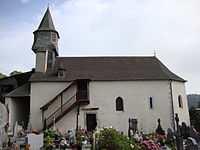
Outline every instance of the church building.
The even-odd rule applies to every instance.
[[[117,56],[95,57],[63,57],[59,56],[58,41],[60,37],[54,26],[52,18],[48,7],[46,12],[38,28],[34,33],[34,40],[32,49],[36,56],[36,62],[35,71],[31,76],[27,84],[18,88],[6,95],[6,103],[9,109],[9,122],[11,126],[17,121],[22,121],[26,122],[30,113],[32,129],[42,130],[45,123],[47,128],[51,128],[55,119],[56,126],[61,132],[65,132],[70,129],[84,128],[90,131],[96,128],[106,127],[111,126],[128,135],[129,119],[137,119],[138,125],[138,129],[144,131],[144,133],[152,133],[156,130],[158,117],[160,118],[163,129],[171,128],[175,128],[174,113],[178,113],[181,122],[185,122],[189,126],[189,115],[185,87],[185,80],[173,73],[155,56],[140,57],[136,56]],[[20,97],[14,97],[17,92],[22,93]],[[25,92],[26,98],[22,97]]]

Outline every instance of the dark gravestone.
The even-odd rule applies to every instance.
[[[200,143],[200,136],[197,132],[193,127],[190,127],[189,132],[189,136],[193,138],[198,142],[196,143]]]
[[[171,128],[168,128],[167,131],[167,137],[166,142],[169,143],[175,143],[175,138],[174,137],[175,135]]]
[[[183,140],[181,134],[181,129],[179,125],[179,118],[177,112],[175,115],[176,127],[177,127],[176,136],[176,142],[177,150],[183,150]]]
[[[185,139],[188,137],[189,137],[189,128],[186,124],[185,122],[182,122],[181,130],[181,134],[184,140]]]
[[[190,137],[188,137],[186,141],[186,145],[185,150],[198,150],[198,145],[195,139]]]
[[[156,133],[160,135],[165,135],[165,132],[162,127],[160,123],[161,123],[161,121],[159,117],[158,119],[158,126],[156,130]]]
[[[137,123],[138,123],[137,119],[131,119],[129,118],[128,122],[129,120],[129,131],[128,129],[129,138],[131,138],[131,137],[135,132],[136,134],[136,132],[138,128],[137,127]]]

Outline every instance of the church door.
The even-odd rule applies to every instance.
[[[95,130],[95,129],[97,125],[96,118],[96,114],[86,114],[86,121],[87,127],[87,131],[90,131]]]

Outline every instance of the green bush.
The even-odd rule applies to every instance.
[[[113,128],[103,128],[100,132],[98,136],[97,141],[96,149],[99,150],[138,150],[141,148],[137,148],[136,144],[132,141],[127,138],[129,137],[124,136],[117,131]]]

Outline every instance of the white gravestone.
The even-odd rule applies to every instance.
[[[7,137],[7,136],[5,129],[6,124],[7,126],[8,117],[8,113],[5,105],[0,102],[0,148],[2,143],[2,142],[6,141]]]
[[[27,135],[27,143],[30,144],[30,150],[39,150],[42,146],[43,148],[43,134],[38,134],[40,135],[32,134],[33,133]]]
[[[13,137],[18,137],[18,130],[19,126],[18,128],[18,122],[16,121],[13,128]]]
[[[29,114],[29,119],[27,127],[27,132],[30,133],[31,133],[32,129],[30,119],[31,116]]]

